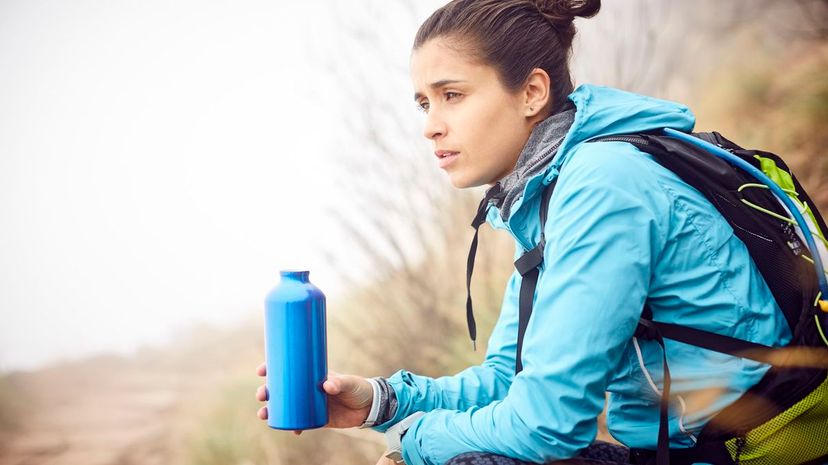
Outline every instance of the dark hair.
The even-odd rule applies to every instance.
[[[454,0],[434,12],[420,27],[415,38],[413,49],[416,50],[429,40],[440,37],[447,39],[451,47],[467,54],[472,58],[495,68],[504,86],[512,92],[522,87],[533,68],[540,68],[546,71],[551,81],[551,98],[546,108],[551,114],[559,111],[566,102],[566,96],[574,90],[568,63],[576,30],[573,21],[575,17],[591,17],[599,12],[601,5],[599,0]]]

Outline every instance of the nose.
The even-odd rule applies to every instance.
[[[423,133],[424,137],[431,140],[435,140],[440,137],[444,136],[446,132],[446,126],[444,121],[440,116],[438,112],[433,109],[428,112]]]

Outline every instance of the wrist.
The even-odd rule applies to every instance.
[[[380,390],[378,383],[374,378],[366,378],[372,389],[372,402],[366,418],[363,423],[358,427],[361,429],[372,427],[376,425],[380,410],[381,405]]]

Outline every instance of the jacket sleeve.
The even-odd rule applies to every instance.
[[[518,295],[520,284],[520,275],[515,272],[508,281],[499,318],[489,339],[486,357],[480,365],[470,367],[452,376],[433,378],[417,375],[404,370],[399,371],[387,380],[394,390],[398,403],[397,411],[391,420],[373,429],[383,432],[407,416],[418,411],[429,411],[437,409],[464,410],[474,406],[482,406],[505,397],[514,376],[515,364],[516,342],[514,335],[517,331],[518,317],[511,303]]]
[[[485,406],[472,406],[464,410],[434,410],[418,420],[403,438],[403,455],[408,465],[439,465],[464,452],[481,451],[538,463],[573,457],[593,441],[597,433],[596,419],[604,405],[605,389],[621,361],[624,347],[632,337],[648,291],[653,259],[663,246],[669,203],[652,176],[641,169],[642,154],[632,152],[625,143],[595,143],[582,146],[563,171],[551,201],[545,230],[547,241],[544,253],[544,263],[537,287],[533,312],[525,335],[522,372],[515,377],[506,396]],[[510,304],[517,308],[517,295]]]

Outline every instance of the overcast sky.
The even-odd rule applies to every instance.
[[[331,200],[332,157],[336,152],[342,107],[333,78],[318,58],[335,51],[333,15],[323,2],[163,0],[121,1],[91,0],[0,0],[0,370],[32,368],[105,350],[127,352],[144,343],[161,343],[196,321],[227,324],[261,311],[264,295],[277,281],[280,268],[310,268],[312,280],[329,294],[338,292],[334,276],[326,271],[316,246],[331,232],[323,210]],[[407,62],[407,48],[401,46],[401,63]],[[414,31],[399,31],[409,43]],[[408,109],[410,94],[399,99]]]

